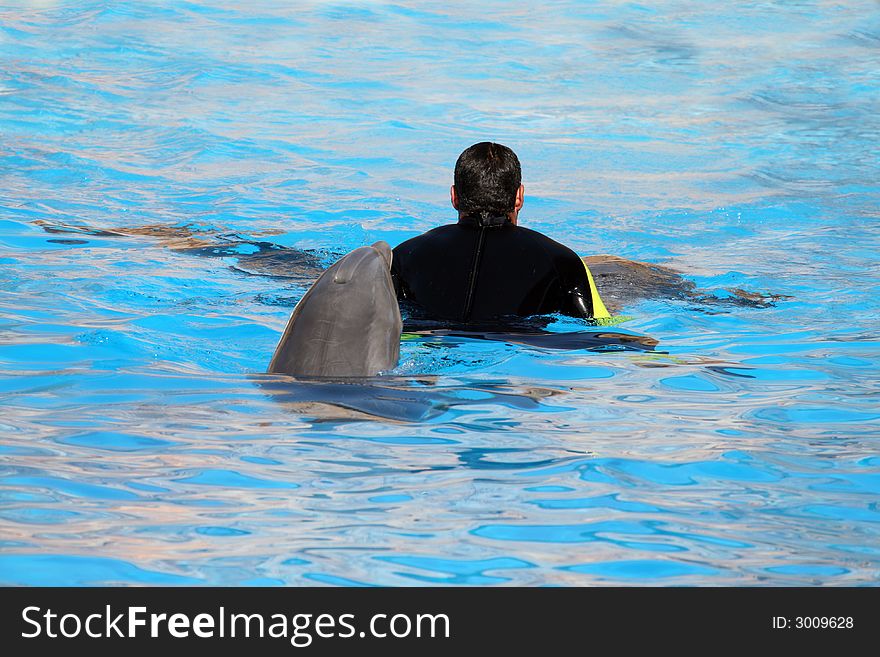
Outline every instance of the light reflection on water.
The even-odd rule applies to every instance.
[[[0,582],[8,584],[754,584],[873,584],[880,569],[878,422],[877,162],[880,17],[876,3],[669,3],[663,9],[609,1],[538,6],[360,2],[252,3],[14,3],[0,8],[0,541]],[[451,218],[445,200],[453,161],[463,147],[486,138],[510,144],[523,160],[527,197],[522,220],[586,254],[608,253],[676,266],[708,292],[739,288],[794,297],[763,309],[655,299],[628,307],[620,330],[660,340],[655,351],[567,351],[451,337],[406,340],[396,375],[355,385],[298,384],[261,374],[290,310],[315,271],[341,252],[380,238],[394,243]],[[297,261],[273,246],[310,250]]]

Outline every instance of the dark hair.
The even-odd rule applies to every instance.
[[[455,165],[454,182],[459,212],[464,215],[483,214],[498,216],[505,216],[514,210],[517,192],[521,184],[521,166],[516,154],[509,148],[500,144],[489,142],[480,142],[466,149],[459,157]]]

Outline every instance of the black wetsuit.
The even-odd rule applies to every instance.
[[[391,272],[398,298],[417,317],[460,322],[478,322],[506,317],[559,313],[577,317],[593,317],[593,303],[587,271],[580,257],[569,248],[536,231],[514,225],[505,217],[480,218],[464,217],[456,224],[444,225],[402,243],[394,249]]]

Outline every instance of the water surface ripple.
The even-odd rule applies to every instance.
[[[614,0],[539,4],[398,2],[0,2],[0,584],[683,585],[876,584],[880,570],[878,243],[880,8],[875,2],[668,2],[656,7]],[[622,330],[660,340],[655,351],[564,351],[447,336],[406,340],[394,375],[355,384],[304,384],[261,374],[292,308],[317,270],[347,250],[381,238],[394,244],[453,217],[446,201],[454,159],[466,145],[486,138],[514,146],[523,163],[527,197],[521,221],[587,254],[608,253],[677,267],[703,289],[723,297],[732,288],[791,296],[766,309],[653,298],[626,308]]]

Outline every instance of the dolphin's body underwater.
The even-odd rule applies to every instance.
[[[372,245],[356,248],[323,272],[296,306],[268,367],[268,373],[293,375],[299,377],[368,377],[396,367],[399,356],[402,320],[390,272],[392,253],[390,246],[383,240]]]

